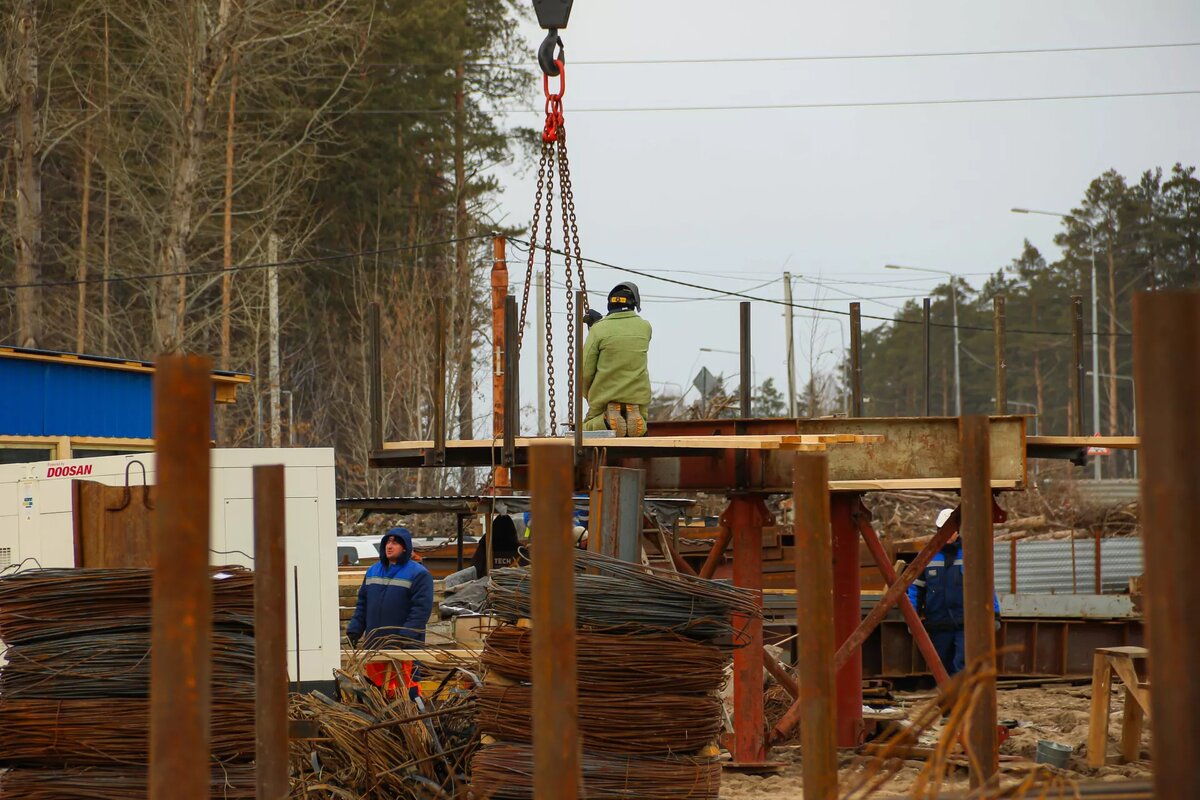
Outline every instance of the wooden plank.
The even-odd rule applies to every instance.
[[[1088,750],[1087,756],[1089,768],[1101,768],[1106,764],[1108,731],[1111,696],[1111,669],[1108,656],[1097,651],[1094,656],[1091,700],[1087,746]]]
[[[1126,684],[1125,693],[1125,700],[1120,747],[1123,760],[1128,763],[1140,760],[1142,729],[1145,716],[1143,701],[1136,697],[1134,688]]]
[[[584,437],[582,446],[595,448],[616,447],[628,448],[729,449],[795,449],[821,451],[828,444],[869,444],[883,442],[884,435],[828,434],[812,435],[741,435],[614,437]],[[384,442],[381,448],[385,452],[410,452],[434,449],[434,442],[426,440]],[[447,440],[447,450],[461,450],[495,448],[501,447],[499,440]],[[520,448],[542,443],[563,441],[554,437],[517,437],[514,445]]]
[[[1141,706],[1148,712],[1150,705],[1148,692],[1140,686],[1137,674],[1130,657],[1126,655],[1109,656],[1110,664],[1121,680]]]
[[[830,482],[830,491],[890,491],[910,489],[914,490],[961,489],[961,479],[957,477],[945,478],[898,479],[886,480],[834,480]],[[1018,489],[1024,484],[1014,480],[992,479],[991,483],[992,489]]]
[[[1103,447],[1115,449],[1137,449],[1140,444],[1140,437],[1134,436],[1028,436],[1027,443],[1031,445],[1094,447]]]

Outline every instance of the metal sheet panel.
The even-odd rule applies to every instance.
[[[8,435],[46,436],[54,435],[132,438],[152,438],[152,374],[36,361],[0,359],[0,386],[5,388],[0,394],[0,433]]]
[[[1093,594],[1095,589],[1095,543],[1091,538],[1060,541],[1016,542],[1017,593],[1022,594]],[[1129,578],[1142,574],[1142,547],[1140,537],[1115,537],[1101,540],[1101,589],[1105,593],[1119,593],[1127,590]],[[1010,588],[1013,563],[1011,543],[1001,542],[994,545],[995,581],[998,591],[1005,592]]]

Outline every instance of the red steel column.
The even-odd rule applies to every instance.
[[[1200,518],[1196,513],[1196,500],[1200,493],[1200,422],[1195,411],[1200,390],[1200,293],[1193,291],[1163,291],[1135,295],[1133,309],[1137,421],[1141,437],[1141,495],[1146,578],[1145,597],[1151,691],[1155,797],[1171,800],[1200,797],[1200,685],[1195,676],[1196,666],[1200,661],[1200,622],[1195,614],[1200,605],[1200,586],[1195,569],[1200,560]]]
[[[288,716],[286,523],[285,469],[283,465],[262,465],[253,467],[255,655],[256,719],[255,728],[256,800],[284,800],[289,796],[288,757]]]
[[[504,327],[504,309],[508,291],[509,275],[506,262],[506,239],[502,236],[498,235],[493,238],[493,263],[490,279],[491,288],[493,353],[492,365],[493,413],[493,439],[500,439],[503,434],[503,424],[505,404],[503,367],[505,342]],[[508,468],[496,467],[493,484],[498,494],[501,489],[506,491],[511,489],[511,481]]]
[[[763,625],[761,619],[749,620],[739,615],[733,615],[734,630],[744,631],[750,642],[734,651],[734,736],[733,763],[743,766],[765,763],[766,752],[764,738],[765,726],[763,687]],[[735,495],[730,497],[728,506],[721,518],[721,523],[733,531],[733,584],[739,587],[756,590],[760,607],[762,603],[762,529],[770,517],[762,498],[756,495]]]
[[[831,496],[834,614],[835,641],[839,646],[855,632],[861,620],[861,600],[859,550],[859,534],[853,518],[853,511],[859,501],[858,494],[838,493]],[[853,654],[837,674],[836,726],[838,747],[853,747],[859,745],[862,732],[862,660],[860,650]]]

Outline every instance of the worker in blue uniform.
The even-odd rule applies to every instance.
[[[963,670],[965,662],[963,552],[958,529],[958,517],[952,509],[942,509],[935,521],[938,531],[948,524],[955,525],[955,530],[945,545],[933,557],[920,576],[908,589],[908,597],[914,608],[924,616],[924,625],[937,652],[948,674],[953,675]],[[994,594],[993,602],[999,628],[999,606]]]

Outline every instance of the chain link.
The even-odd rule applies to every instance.
[[[536,242],[540,223],[540,215],[544,191],[545,181],[550,154],[547,147],[543,145],[537,177],[533,218],[531,224],[530,242]],[[530,289],[534,275],[535,248],[531,247],[529,251],[519,319],[517,348],[519,356],[523,343],[523,338],[526,322]]]

